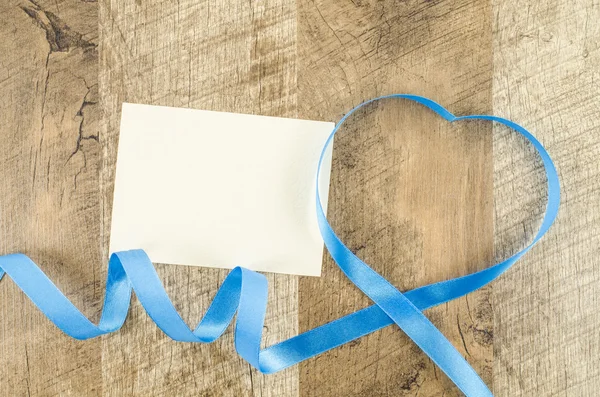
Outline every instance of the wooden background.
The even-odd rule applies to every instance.
[[[537,247],[490,287],[426,312],[429,317],[466,357],[498,396],[594,396],[600,387],[600,264],[600,116],[600,6],[597,0],[464,0],[406,1],[384,0],[4,0],[0,1],[0,254],[20,251],[30,255],[84,313],[97,321],[101,310],[110,226],[111,196],[122,101],[336,121],[353,106],[376,95],[401,92],[430,96],[457,114],[492,113],[516,120],[538,136],[555,160],[562,183],[562,207],[556,224]],[[352,249],[402,290],[474,271],[510,255],[532,237],[540,221],[545,198],[544,175],[531,147],[513,132],[481,122],[448,125],[416,105],[397,100],[374,104],[353,119],[335,141],[329,219]],[[214,345],[175,344],[160,332],[136,301],[121,332],[84,342],[73,341],[57,330],[7,278],[0,285],[0,396],[455,396],[461,393],[400,331],[392,326],[275,375],[262,376],[234,353],[231,329]],[[266,346],[370,304],[367,298],[350,284],[325,254],[322,278],[271,275],[265,342]],[[157,264],[158,271],[178,309],[191,325],[202,316],[227,271]]]

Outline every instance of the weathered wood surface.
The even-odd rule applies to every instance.
[[[474,271],[490,263],[493,258],[493,174],[491,126],[485,123],[473,122],[451,125],[423,107],[406,101],[388,100],[369,108],[351,121],[335,140],[329,216],[333,226],[352,250],[402,290],[408,289]],[[299,44],[298,71],[300,116],[315,119],[338,119],[344,112],[368,98],[395,92],[409,92],[435,98],[457,114],[490,112],[492,67],[490,6],[484,2],[388,2],[356,4],[350,2],[302,1],[299,8]],[[409,339],[395,327],[389,327],[301,365],[300,395],[307,396],[458,395],[457,389]],[[492,381],[492,314],[490,290],[485,290],[428,311],[428,316],[467,358],[489,385]],[[346,279],[328,257],[320,279],[304,278],[300,280],[300,327],[305,330],[366,306],[371,302]]]
[[[495,19],[493,104],[494,112],[517,120],[531,130],[548,149],[556,164],[561,181],[561,206],[557,222],[540,244],[494,285],[494,382],[496,394],[504,396],[597,396],[600,383],[600,234],[600,122],[598,116],[600,109],[600,24],[600,4],[596,1],[571,1],[496,2],[493,7]],[[497,249],[498,259],[506,257],[519,248],[524,237],[531,239],[540,222],[531,221],[541,210],[545,192],[540,162],[532,162],[532,149],[513,135],[498,130],[494,142],[494,151]]]
[[[35,2],[7,0],[0,2],[0,83],[0,244],[2,253],[19,251],[30,255],[86,315],[99,318],[105,265],[101,261],[100,228],[101,224],[98,170],[101,151],[98,139],[100,115],[98,103],[98,33],[95,4],[71,1],[59,3],[52,1]],[[0,396],[41,396],[50,395],[75,396],[99,394],[102,389],[101,339],[83,343],[67,338],[43,317],[34,305],[7,279],[0,282]]]
[[[351,106],[378,94],[409,92],[434,97],[456,114],[491,112],[516,119],[541,138],[555,158],[562,181],[563,205],[558,223],[537,248],[491,288],[426,312],[499,395],[593,395],[600,385],[599,305],[600,273],[595,263],[600,245],[599,139],[597,134],[600,6],[594,0],[548,1],[525,3],[514,1],[358,2],[297,0],[239,1],[149,0],[51,1],[5,0],[0,6],[5,23],[0,26],[0,209],[2,254],[19,250],[32,256],[85,314],[98,319],[104,283],[120,105],[125,101],[336,121]],[[350,247],[403,290],[479,269],[514,252],[535,231],[544,199],[543,176],[530,148],[512,133],[477,122],[449,125],[420,107],[401,101],[387,101],[367,109],[336,138],[329,218]],[[74,342],[55,329],[8,279],[0,284],[0,396],[117,395],[290,396],[452,396],[460,393],[402,333],[393,326],[276,375],[264,376],[249,368],[234,352],[231,331],[213,345],[176,344],[161,334],[136,301],[124,328],[117,334],[86,342]],[[322,279],[272,275],[265,344],[270,344],[369,304],[326,256]],[[158,271],[182,316],[192,324],[201,317],[226,271],[157,265]]]

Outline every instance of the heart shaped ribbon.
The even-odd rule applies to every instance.
[[[542,145],[526,130],[514,122],[495,116],[483,115],[455,116],[434,101],[420,96],[396,94],[375,98],[357,106],[345,115],[335,127],[324,146],[317,171],[317,219],[325,245],[338,266],[353,283],[372,299],[375,304],[262,350],[260,348],[267,302],[267,280],[262,274],[236,266],[227,276],[203,318],[195,329],[191,330],[180,317],[166,293],[148,256],[141,249],[113,253],[109,261],[104,304],[99,325],[93,324],[71,303],[45,275],[33,261],[23,254],[0,255],[0,280],[5,272],[31,300],[59,329],[76,339],[88,339],[120,329],[126,318],[130,303],[132,289],[148,314],[163,332],[176,341],[209,343],[220,337],[238,312],[235,323],[235,346],[238,353],[253,366],[264,373],[276,372],[387,326],[395,323],[440,367],[466,396],[492,396],[491,392],[465,359],[427,318],[421,311],[465,295],[482,287],[498,277],[527,252],[548,230],[556,217],[560,201],[560,190],[558,176],[552,160]],[[337,236],[329,224],[322,207],[318,189],[318,179],[324,154],[340,127],[353,112],[373,102],[391,98],[403,98],[422,104],[450,122],[471,119],[480,119],[494,121],[512,128],[531,142],[542,159],[546,174],[548,202],[542,224],[532,242],[513,256],[484,270],[457,278],[428,285],[402,293],[350,251]]]

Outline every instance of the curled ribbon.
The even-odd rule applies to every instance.
[[[176,341],[209,343],[220,337],[236,315],[235,326],[235,346],[238,353],[253,366],[263,373],[273,373],[380,329],[395,323],[440,367],[466,396],[492,396],[491,392],[465,359],[427,318],[421,311],[466,295],[482,287],[498,277],[527,252],[547,232],[557,215],[560,199],[560,190],[558,176],[551,158],[538,140],[520,125],[503,118],[487,115],[472,115],[456,117],[436,102],[420,96],[401,94],[393,94],[372,99],[355,107],[339,121],[324,145],[317,171],[317,216],[319,228],[326,246],[334,260],[347,277],[376,304],[368,307],[264,349],[260,348],[267,301],[267,280],[262,274],[240,267],[234,268],[227,276],[203,318],[193,332],[184,322],[168,297],[150,260],[143,250],[133,250],[113,253],[109,261],[104,304],[99,325],[93,324],[71,303],[45,275],[33,261],[23,254],[0,255],[0,280],[5,272],[31,300],[58,328],[71,337],[82,340],[117,331],[124,323],[129,308],[132,289],[150,317],[166,335]],[[322,207],[318,189],[318,180],[324,154],[340,127],[351,114],[372,102],[390,98],[403,98],[422,104],[450,122],[472,119],[490,120],[511,127],[531,142],[542,159],[546,174],[548,202],[541,226],[532,242],[522,250],[509,258],[486,269],[461,277],[428,285],[403,293],[351,252],[338,237],[329,224]]]

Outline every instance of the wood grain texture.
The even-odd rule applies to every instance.
[[[494,112],[511,118],[528,127],[544,144],[555,161],[561,181],[561,206],[557,222],[539,245],[494,285],[495,352],[494,383],[497,394],[504,396],[596,396],[600,387],[600,369],[597,364],[600,358],[600,300],[600,268],[597,261],[600,256],[600,147],[599,122],[600,98],[599,2],[570,0],[537,2],[493,2],[495,16],[493,102]],[[501,130],[494,135],[497,251],[499,260],[515,251],[526,238],[531,239],[538,226],[545,198],[544,175],[530,147],[512,133]]]
[[[96,321],[99,317],[107,262],[114,167],[122,101],[335,121],[351,107],[373,96],[404,91],[434,98],[457,114],[489,112],[515,119],[539,137],[555,160],[562,181],[562,206],[556,226],[536,248],[490,288],[425,312],[500,396],[594,396],[600,387],[599,338],[600,254],[599,124],[600,6],[597,0],[491,1],[415,1],[233,0],[7,0],[0,2],[0,156],[0,253],[20,251],[30,255],[82,311]],[[544,203],[543,173],[531,147],[511,132],[478,121],[449,125],[419,106],[403,101],[388,101],[373,105],[353,118],[335,141],[329,219],[342,238],[359,255],[402,290],[478,270],[517,251],[536,230]],[[460,393],[398,329],[392,326],[276,375],[264,376],[249,368],[234,352],[231,330],[213,345],[180,344],[165,338],[136,301],[121,332],[86,342],[76,342],[60,333],[7,278],[0,283],[0,396],[39,396],[456,396]],[[270,295],[265,333],[266,346],[370,304],[369,300],[346,280],[326,254],[322,278],[269,275]],[[181,315],[193,326],[203,314],[227,271],[157,265],[159,274]]]
[[[98,178],[100,151],[97,133],[99,119],[97,74],[97,24],[95,4],[70,1],[11,1],[0,3],[0,15],[4,16],[0,29],[0,133],[2,141],[0,148],[0,249],[2,254],[18,251],[29,254],[85,314],[97,320],[102,297],[100,276],[104,267],[100,262],[100,202]],[[100,340],[83,343],[67,338],[45,318],[7,277],[0,287],[0,394],[7,396],[27,396],[56,395],[67,396],[98,395],[101,386]]]
[[[348,125],[335,140],[332,181],[328,216],[340,236],[354,252],[403,291],[486,267],[493,259],[493,182],[491,126],[485,123],[473,122],[450,125],[422,107],[405,101],[394,100],[375,104],[348,121]],[[335,2],[306,0],[299,2],[299,42],[298,71],[300,116],[305,118],[335,120],[355,105],[374,96],[400,92],[420,94],[436,99],[457,114],[489,112],[491,108],[491,86],[492,68],[490,7],[486,1],[406,2]],[[457,389],[397,327],[389,327],[311,360],[301,366],[300,395],[305,396],[422,396],[459,395]],[[490,291],[486,290],[428,311],[427,315],[466,357],[489,385],[492,381],[492,315]],[[327,256],[321,279],[306,278],[300,279],[300,328],[305,330],[366,306],[370,301],[345,278]]]
[[[111,202],[121,106],[122,102],[132,102],[291,117],[296,116],[296,20],[294,4],[283,0],[256,2],[220,0],[199,1],[100,1],[101,68],[100,77],[102,107],[105,116],[101,137],[104,154],[102,179],[104,226],[104,248],[108,247]],[[136,301],[124,330],[103,340],[103,390],[106,395],[233,396],[293,396],[297,394],[298,372],[295,367],[273,376],[263,376],[238,356],[234,349],[232,329],[212,345],[174,343],[159,330]],[[195,324],[208,307],[228,271],[194,267],[158,265],[158,272],[177,308],[188,323]],[[267,345],[297,334],[297,278],[292,276],[268,275],[270,296],[265,331]]]

